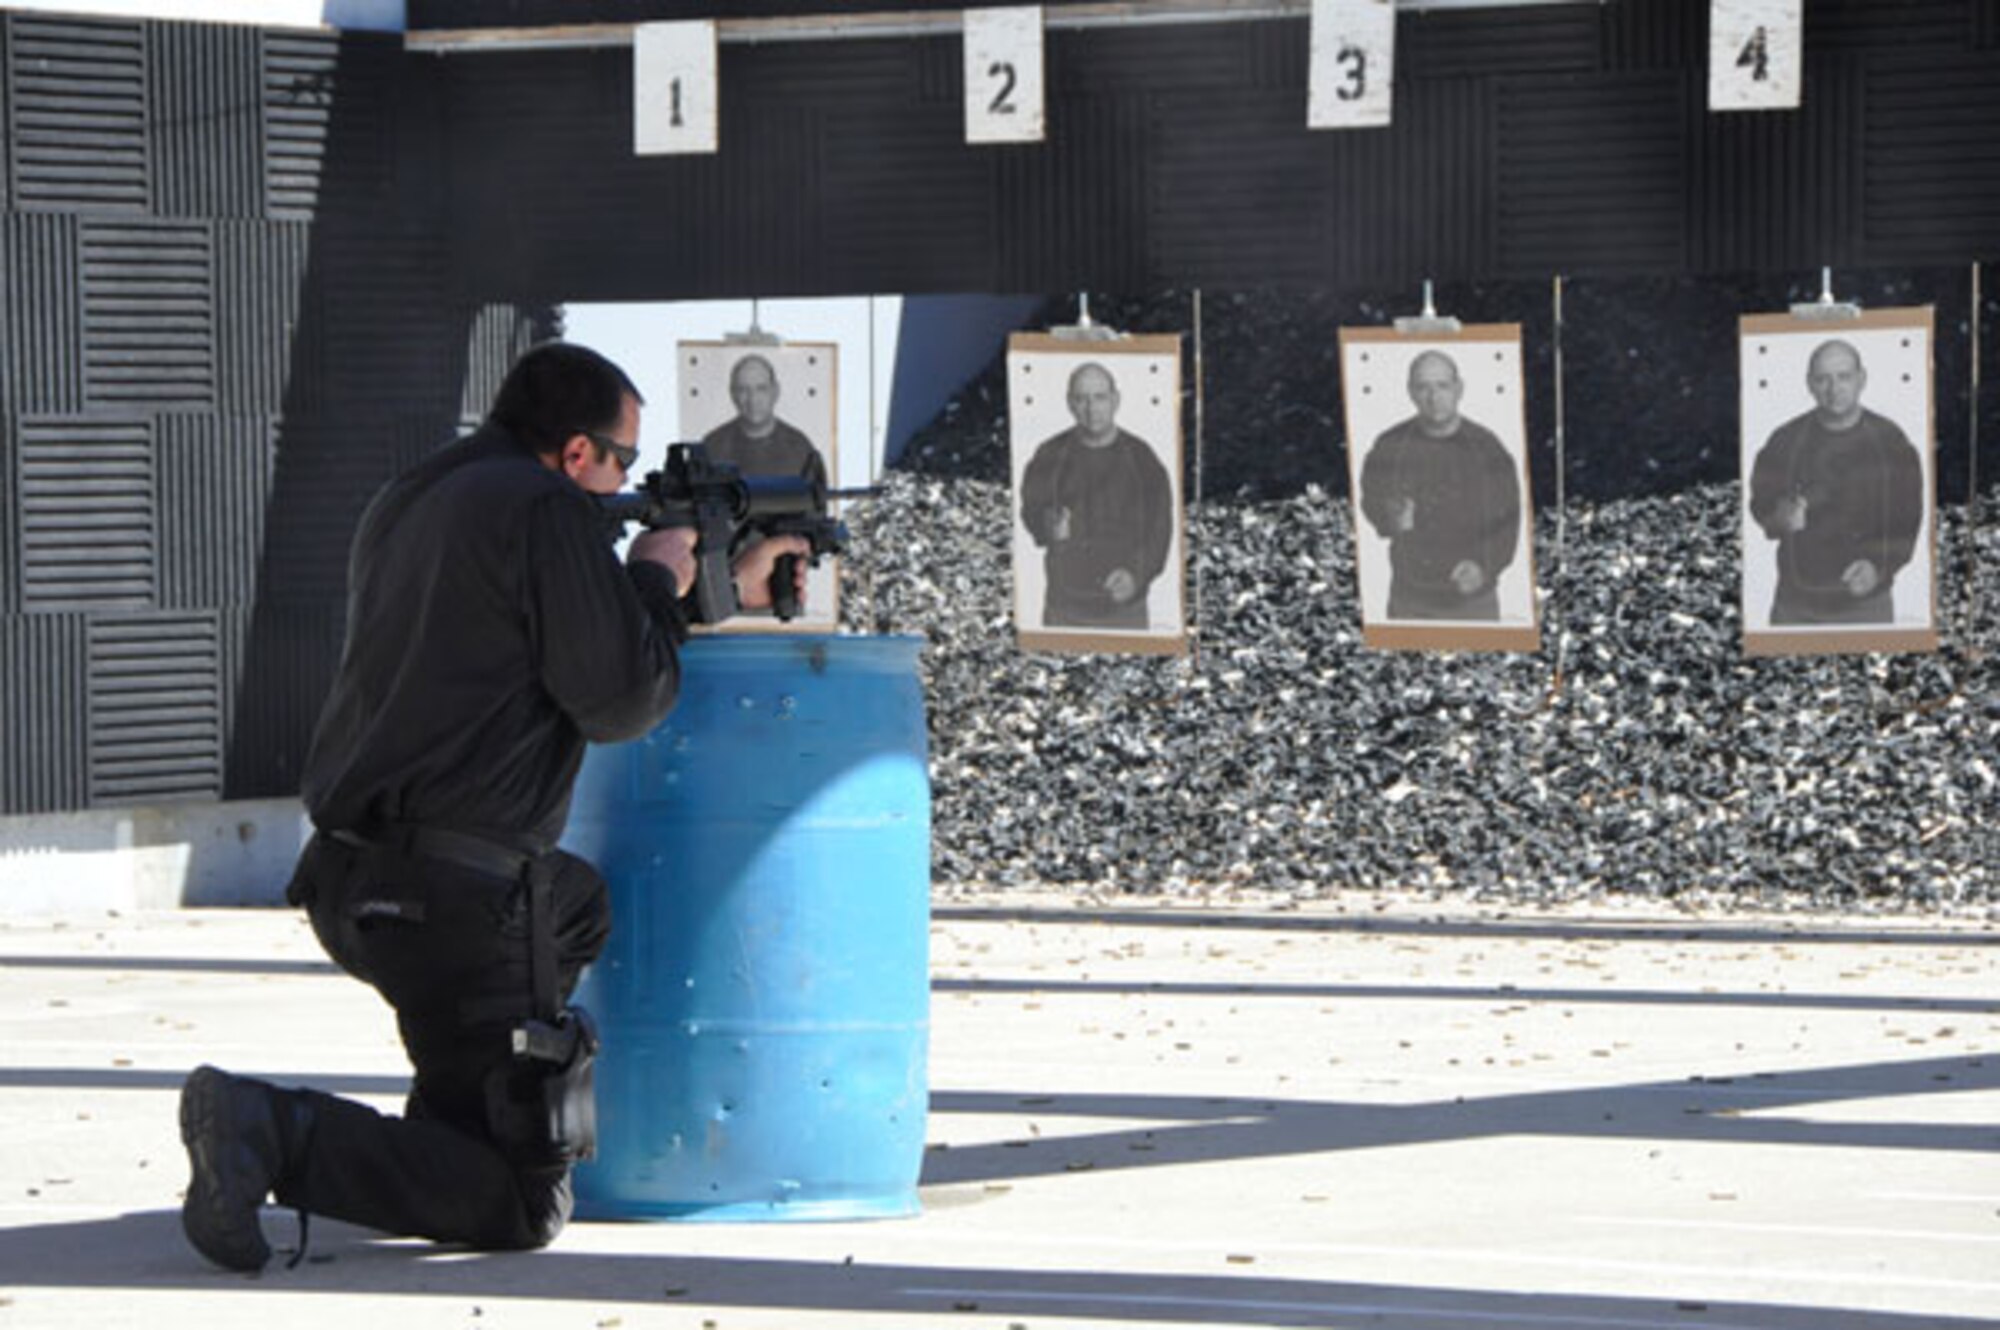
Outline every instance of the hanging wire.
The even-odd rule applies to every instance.
[[[723,340],[732,345],[755,346],[782,346],[782,340],[779,336],[765,331],[760,323],[760,300],[756,297],[750,297],[751,312],[749,329],[726,334]]]
[[[1858,302],[1837,300],[1834,295],[1830,266],[1821,266],[1821,293],[1816,301],[1796,302],[1789,307],[1793,318],[1815,321],[1840,321],[1858,319],[1862,311]]]
[[[1555,530],[1552,566],[1546,579],[1549,585],[1558,585],[1566,572],[1566,526],[1567,522],[1565,425],[1564,420],[1562,343],[1562,276],[1553,278],[1552,299],[1553,325],[1552,347],[1553,397],[1554,404]],[[1551,708],[1562,690],[1567,649],[1567,634],[1558,630],[1548,615],[1542,615],[1543,632],[1553,634],[1555,641],[1555,656],[1548,689],[1538,702],[1523,708],[1517,708],[1502,702],[1502,709],[1521,719]],[[1540,598],[1542,588],[1533,586],[1530,593]]]
[[[1123,335],[1116,329],[1097,322],[1091,317],[1089,292],[1080,290],[1077,294],[1078,316],[1074,324],[1052,326],[1049,330],[1050,334],[1058,339],[1088,341],[1116,341]]]
[[[876,356],[878,343],[876,325],[876,304],[878,297],[868,296],[868,353],[866,358],[868,417],[868,486],[880,485],[885,467],[886,441],[878,427],[877,378]],[[868,558],[863,565],[864,622],[870,632],[877,631],[875,590],[876,560]]]
[[[1983,650],[1975,644],[1980,620],[1979,556],[1978,539],[1982,504],[1979,486],[1979,428],[1981,381],[1981,263],[1976,260],[1971,264],[1970,355],[1970,388],[1968,432],[1968,489],[1965,520],[1965,538],[1969,564],[1966,575],[1968,592],[1964,612],[1962,631],[1968,654],[1976,660],[1984,655]]]
[[[1422,282],[1422,312],[1414,316],[1401,316],[1394,319],[1393,325],[1397,332],[1407,335],[1420,335],[1428,333],[1454,333],[1460,331],[1463,325],[1456,316],[1439,316],[1435,308],[1433,281],[1426,277]]]
[[[1205,433],[1205,400],[1204,396],[1202,299],[1201,290],[1197,286],[1192,295],[1195,460],[1193,513],[1202,513]],[[1200,561],[1191,548],[1187,553],[1189,562],[1194,566],[1193,615],[1188,634],[1192,666],[1198,673],[1200,666],[1200,631],[1204,623],[1202,601],[1203,580]],[[1184,523],[1185,529],[1192,533],[1194,523]]]
[[[1555,540],[1556,572],[1559,576],[1566,571],[1567,496],[1566,439],[1563,370],[1563,278],[1558,274],[1553,280],[1553,375],[1556,524]],[[1561,679],[1561,658],[1559,654],[1557,669],[1557,684]]]

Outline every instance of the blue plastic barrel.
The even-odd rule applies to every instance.
[[[724,1220],[840,1219],[914,1214],[928,1103],[930,800],[918,637],[774,635],[698,637],[684,647],[682,696],[668,719],[644,740],[592,749],[578,779],[565,846],[599,866],[610,886],[614,923],[608,947],[584,976],[577,1000],[596,1016],[604,1039],[596,1070],[599,1154],[576,1171],[577,1214],[597,1218]]]

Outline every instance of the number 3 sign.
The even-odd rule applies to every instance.
[[[1043,74],[1043,19],[1040,5],[965,10],[963,19],[966,142],[971,143],[1037,142],[1044,138]]]
[[[1314,0],[1311,13],[1308,104],[1308,128],[1386,127],[1391,121],[1392,70],[1395,28],[1394,0]]]
[[[1708,105],[1711,111],[1789,109],[1799,107],[1802,57],[1802,0],[1711,0]]]

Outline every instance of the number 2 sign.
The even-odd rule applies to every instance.
[[[1312,0],[1308,90],[1308,128],[1380,127],[1390,125],[1395,19],[1394,0]]]
[[[972,143],[1038,142],[1044,139],[1043,70],[1043,17],[1040,5],[965,10],[963,22],[966,141]]]
[[[1710,111],[1792,109],[1800,105],[1802,53],[1802,0],[1711,0],[1708,103]]]

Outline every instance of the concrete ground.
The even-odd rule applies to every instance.
[[[297,915],[270,909],[162,911],[0,923],[0,1327],[110,1327],[715,1327],[1310,1326],[1926,1330],[2000,1323],[2000,933],[1965,920],[1709,916],[1604,907],[1515,913],[1369,895],[1300,908],[1089,901],[1012,893],[939,902],[933,932],[932,1104],[919,1217],[840,1223],[578,1223],[544,1253],[468,1255],[319,1222],[305,1263],[247,1278],[210,1269],[182,1242],[177,1208],[187,1172],[174,1121],[180,1079],[199,1061],[397,1104],[404,1066],[386,1007],[326,965]],[[267,1213],[275,1246],[294,1240],[290,1215]]]

